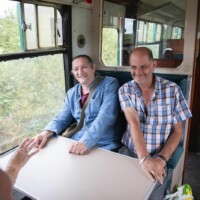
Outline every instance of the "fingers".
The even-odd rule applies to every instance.
[[[155,162],[157,161],[154,159],[150,159],[146,160],[143,164],[144,165],[141,165],[142,170],[143,170],[148,178],[153,181],[154,180],[158,181],[161,184],[163,184],[165,176],[166,176],[165,167],[164,169],[163,165],[158,165],[160,164]]]
[[[72,153],[78,155],[82,155],[86,153],[88,149],[86,145],[81,142],[74,142],[69,149],[69,153]]]
[[[39,135],[33,138],[34,140],[34,146],[37,148],[42,149],[46,143],[47,141],[47,137],[44,135]]]
[[[145,168],[142,168],[146,175],[149,179],[149,180],[154,181],[156,180],[154,176],[152,176],[152,175],[149,171],[144,169]]]
[[[28,137],[24,139],[23,140],[19,146],[19,148],[23,148],[27,142],[28,140],[29,142],[29,138]]]
[[[36,143],[36,140],[35,142],[34,138],[30,139],[28,139],[24,145],[24,149],[28,151],[32,150]]]
[[[25,138],[19,146],[18,154],[21,155],[23,154],[25,156],[31,157],[36,154],[39,150],[40,149],[38,149],[34,151],[29,154],[30,151],[34,148],[37,141],[34,140],[34,138],[30,139],[29,138]]]
[[[150,173],[155,180],[156,180],[161,184],[163,184],[164,178],[164,176],[157,173],[156,171],[152,170]]]
[[[47,140],[47,138],[43,137],[43,138],[39,144],[39,149],[43,148]]]
[[[28,155],[30,159],[33,155],[34,155],[39,152],[39,149],[36,149],[36,150],[32,152]]]

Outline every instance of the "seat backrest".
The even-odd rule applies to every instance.
[[[109,76],[114,77],[119,80],[119,85],[121,86],[126,83],[133,79],[130,73],[131,72],[114,71],[109,71],[97,70],[96,74],[103,76]],[[187,75],[171,74],[157,74],[157,73],[155,74],[161,77],[171,81],[174,82],[179,85],[182,91],[184,96],[186,96],[187,86]]]

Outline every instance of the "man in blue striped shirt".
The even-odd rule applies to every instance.
[[[120,104],[128,123],[122,141],[124,145],[119,151],[119,153],[138,158],[140,166],[146,175],[152,180],[156,180],[158,181],[152,193],[149,198],[153,200],[157,199],[159,200],[164,198],[167,182],[171,176],[172,170],[167,167],[167,162],[177,147],[181,139],[183,131],[183,121],[191,117],[191,113],[185,100],[180,88],[177,84],[154,75],[154,70],[156,67],[156,63],[153,58],[151,50],[145,47],[138,47],[131,52],[129,61],[131,68],[131,74],[134,80],[131,81],[123,85],[119,90],[119,94]]]

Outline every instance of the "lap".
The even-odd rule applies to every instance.
[[[165,172],[166,170],[166,175],[164,181],[165,182],[161,185],[158,181],[156,184],[151,194],[150,195],[148,200],[153,200],[157,199],[160,200],[164,199],[165,194],[166,196],[166,191],[169,190],[170,192],[170,188],[172,179],[173,170],[169,168],[166,167]],[[136,158],[138,158],[137,155],[125,146],[123,146],[119,149],[118,153],[131,157]]]

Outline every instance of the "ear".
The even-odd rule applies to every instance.
[[[70,75],[71,75],[75,78],[73,71],[71,69]]]
[[[93,64],[92,66],[92,70],[93,68],[96,72],[96,64]]]
[[[157,61],[155,60],[153,60],[152,67],[153,65],[153,70],[155,70],[157,66]]]

